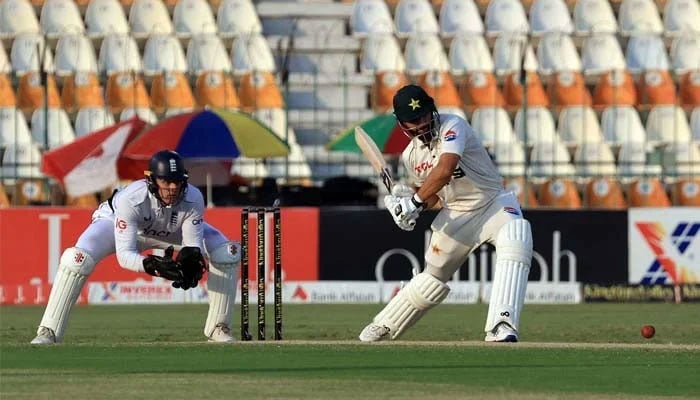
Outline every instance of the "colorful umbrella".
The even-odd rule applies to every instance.
[[[379,115],[364,121],[359,124],[375,142],[383,154],[400,154],[408,144],[410,140],[403,132],[397,124],[393,114],[389,113]],[[355,142],[354,133],[355,124],[341,133],[333,140],[327,144],[327,149],[335,151],[343,151],[361,153],[360,149]]]

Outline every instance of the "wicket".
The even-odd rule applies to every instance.
[[[250,227],[249,220],[251,214],[255,214],[257,220],[256,227],[257,291],[257,316],[258,340],[266,340],[266,309],[265,296],[267,261],[267,216],[272,213],[273,242],[274,306],[274,340],[282,340],[282,283],[281,252],[281,213],[279,207],[267,208],[247,208],[242,209],[241,219],[241,341],[249,341],[253,338],[249,331],[250,318],[249,297],[249,250]]]

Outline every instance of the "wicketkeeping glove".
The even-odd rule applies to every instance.
[[[203,276],[204,272],[208,267],[199,247],[192,247],[186,246],[181,249],[175,261],[179,264],[183,274],[183,279],[180,281],[173,281],[173,287],[180,287],[185,290],[196,287],[199,281]]]
[[[183,272],[178,263],[172,259],[174,249],[172,245],[165,250],[165,255],[161,257],[162,256],[148,255],[143,261],[143,265],[145,272],[151,275],[173,281],[182,281],[184,278]]]

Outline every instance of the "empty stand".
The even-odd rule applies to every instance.
[[[486,33],[489,35],[500,35],[504,33],[527,33],[530,29],[526,14],[522,4],[519,0],[491,0],[488,5],[485,15],[484,21],[486,25]]]
[[[19,34],[38,33],[40,32],[40,27],[38,19],[31,4],[28,0],[3,0],[0,4],[0,36],[4,38],[13,38]]]
[[[108,34],[104,39],[101,44],[98,63],[100,72],[109,75],[126,72],[142,72],[142,63],[137,44],[132,36],[117,34]]]
[[[110,110],[106,109],[103,107],[85,107],[79,109],[77,112],[75,122],[75,136],[80,137],[103,128],[115,124],[114,118]]]
[[[31,134],[26,121],[24,114],[19,110],[14,107],[0,107],[0,148],[8,146],[13,146],[17,144],[24,145],[32,143]]]
[[[560,138],[568,147],[574,147],[588,143],[598,143],[604,141],[601,128],[595,113],[592,108],[585,106],[575,106],[563,108],[559,114],[557,130]]]
[[[649,70],[668,70],[670,65],[664,43],[660,36],[651,34],[645,34],[643,35],[632,35],[627,44],[625,56],[628,70],[633,73],[637,73]]]
[[[397,90],[409,83],[408,79],[404,73],[400,71],[383,71],[375,74],[375,79],[371,91],[371,101],[372,107],[376,112],[381,113],[389,111],[393,108],[393,98]]]
[[[526,111],[527,116],[522,115],[525,113],[523,109],[518,109],[514,119],[514,128],[518,139],[529,146],[542,143],[547,144],[552,148],[552,143],[560,144],[556,133],[554,120],[550,111],[546,107],[540,106],[535,107],[528,107]]]
[[[38,71],[41,69],[48,72],[54,72],[53,54],[45,43],[44,37],[39,33],[20,33],[15,38],[12,45],[10,56],[12,68],[19,76],[29,72]]]
[[[482,107],[475,109],[471,117],[471,124],[476,134],[481,140],[484,146],[490,148],[496,146],[508,146],[519,141],[516,137],[510,120],[507,111],[501,107]]]
[[[565,145],[559,141],[550,141],[548,142],[538,142],[534,143],[530,158],[530,165],[528,168],[528,175],[537,180],[547,180],[551,177],[566,177],[570,178],[575,176],[576,171],[573,164],[571,163],[569,153]]]
[[[61,96],[61,103],[63,108],[68,112],[72,112],[79,108],[88,107],[100,107],[104,105],[102,89],[96,74],[88,72],[76,72],[76,74],[64,78]]]
[[[543,86],[538,74],[534,72],[527,72],[525,75],[525,89],[521,83],[521,73],[517,72],[509,74],[504,78],[503,91],[503,96],[508,107],[515,108],[521,107],[524,101],[527,103],[528,107],[549,107],[549,100],[546,94]]]
[[[391,35],[372,35],[365,40],[362,46],[360,64],[361,71],[367,73],[374,73],[386,71],[403,71],[407,68],[404,58],[403,53],[395,36]]]
[[[130,8],[129,17],[128,16],[131,32],[134,38],[139,39],[144,39],[153,34],[172,34],[174,30],[172,24],[169,14],[167,9],[161,0],[134,0]]]
[[[188,38],[194,35],[207,34],[215,34],[217,31],[217,24],[210,6],[206,0],[178,0],[173,12],[173,23],[176,34],[180,37]]]
[[[468,74],[464,83],[459,86],[460,93],[463,101],[466,108],[470,110],[481,107],[494,106],[501,107],[505,107],[505,101],[498,85],[497,79],[491,72],[485,71],[475,71]]]
[[[537,192],[538,202],[540,207],[547,207],[567,209],[579,209],[583,204],[576,185],[571,179],[561,178],[554,178],[546,181],[540,185]]]
[[[449,49],[448,57],[452,75],[462,75],[474,71],[481,71],[490,72],[494,70],[495,66],[485,39],[482,35],[460,32],[452,40]]]
[[[626,67],[626,62],[620,44],[614,35],[605,33],[597,33],[584,40],[581,52],[582,67],[585,75],[598,75],[613,70],[624,70]]]
[[[562,71],[544,78],[545,82],[546,90],[551,106],[555,107],[584,106],[591,106],[593,103],[592,97],[586,86],[585,80],[582,74],[576,71]],[[633,89],[634,89],[633,82],[629,81]]]
[[[242,77],[240,83],[238,94],[243,108],[249,110],[260,108],[278,108],[283,107],[284,103],[280,90],[273,75],[269,72],[252,72]]]
[[[427,93],[434,99],[437,106],[440,107],[450,107],[459,108],[463,105],[457,89],[450,74],[446,72],[432,70],[419,75],[417,81],[420,86],[424,88]]]
[[[700,33],[696,32],[694,33],[688,33],[674,39],[672,42],[670,51],[671,65],[675,73],[680,75],[690,71],[700,69]]]
[[[85,13],[85,23],[87,35],[92,38],[101,38],[109,34],[125,35],[129,33],[129,27],[123,7],[118,0],[91,0],[88,4]]]
[[[663,184],[660,179],[653,177],[643,177],[633,181],[627,188],[627,198],[630,207],[669,207],[671,204],[669,197]]]
[[[663,13],[664,31],[665,35],[675,36],[682,35],[691,32],[700,32],[700,3],[695,0],[667,0]]]
[[[95,53],[92,44],[89,39],[81,34],[69,34],[61,36],[56,47],[55,64],[55,70],[57,75],[61,76],[72,75],[79,71],[84,72],[97,73],[98,69]]]
[[[612,106],[604,109],[601,119],[601,124],[605,141],[611,145],[620,145],[623,143],[646,143],[646,134],[638,113],[632,106]]]
[[[535,0],[529,10],[529,18],[532,35],[539,36],[554,32],[560,33],[571,34],[574,29],[573,23],[570,16],[568,7],[563,0]]]
[[[672,202],[674,205],[681,206],[696,207],[700,206],[700,178],[696,177],[695,178],[681,179],[674,183],[671,190],[672,196]]]
[[[581,71],[582,67],[580,58],[573,40],[570,35],[557,33],[548,33],[541,38],[537,48],[537,58],[539,66],[539,72],[543,74],[549,74],[564,71]]]
[[[14,107],[17,103],[13,87],[11,81],[10,77],[6,74],[2,73],[0,76],[0,107]]]
[[[168,109],[193,109],[195,105],[194,97],[186,77],[180,72],[173,71],[157,75],[153,78],[150,91],[151,105],[156,113],[161,113]]]
[[[663,31],[663,25],[656,5],[653,0],[622,0],[618,13],[618,19],[620,28],[620,32],[624,35],[630,35],[640,33],[646,33],[661,34]]]
[[[585,184],[583,192],[583,206],[591,208],[606,209],[623,209],[627,207],[627,204],[622,187],[619,182],[612,178],[606,177],[601,177],[592,179]]]
[[[674,106],[656,106],[650,110],[646,123],[646,132],[648,142],[653,145],[666,145],[676,143],[686,145],[691,141],[691,132],[684,112],[680,107]]]
[[[205,71],[221,71],[229,73],[232,69],[231,61],[227,54],[224,44],[218,36],[214,35],[200,35],[192,38],[189,42],[187,48],[187,63],[188,71],[192,74],[199,74]]]
[[[31,119],[31,131],[34,142],[41,146],[44,149],[50,149],[72,142],[75,138],[73,127],[67,114],[62,108],[49,108],[47,113],[45,109],[39,108],[33,112]]]
[[[637,89],[633,77],[627,70],[616,70],[610,71],[598,77],[593,94],[593,104],[599,108],[603,108],[609,106],[636,106],[638,102],[638,98]]]
[[[143,55],[143,71],[145,75],[153,75],[160,74],[164,72],[173,72],[186,73],[188,66],[182,47],[179,41],[175,36],[164,34],[153,34],[148,39],[146,43]]]
[[[575,30],[576,34],[582,36],[587,36],[594,33],[618,33],[618,27],[617,22],[612,8],[608,0],[577,0],[575,4],[573,13]]]
[[[638,96],[639,105],[646,105],[650,106],[661,105],[672,105],[676,103],[676,86],[668,70],[650,70],[645,72],[638,78],[636,83]]]
[[[436,35],[440,32],[437,19],[430,3],[426,0],[400,0],[394,12],[394,19],[396,28],[396,32],[399,37],[419,36],[430,35]]]
[[[392,34],[395,32],[394,23],[391,14],[387,5],[383,0],[358,0],[353,2],[353,9],[350,21],[351,30],[353,35],[359,37],[367,37],[368,35],[385,34]]]
[[[234,109],[240,107],[240,101],[234,87],[234,83],[232,77],[222,71],[207,71],[199,74],[196,80],[195,89],[195,96],[198,106],[220,107]]]
[[[233,70],[234,74],[241,75],[247,74],[253,72],[259,72],[272,73],[276,71],[276,67],[274,58],[265,37],[260,34],[254,34],[247,35],[242,35],[237,37],[234,42],[231,51],[231,55]]]
[[[439,71],[446,72],[450,70],[450,64],[439,37],[436,33],[426,33],[420,35],[412,36],[407,40],[404,56],[406,63],[407,73],[417,75],[430,71]]]
[[[262,32],[262,25],[254,6],[251,0],[222,0],[219,5],[217,13],[217,24],[219,35],[224,38],[233,38],[241,35],[258,34]]]
[[[617,168],[615,164],[615,159],[612,151],[608,144],[601,142],[587,142],[582,143],[578,146],[574,156],[574,162],[578,176],[584,178],[607,177],[613,177],[617,175]]]
[[[60,107],[61,103],[60,98],[55,80],[52,75],[46,75],[46,82],[42,82],[41,74],[37,72],[31,72],[21,76],[17,92],[17,106],[26,113],[30,113],[39,108],[45,106],[45,93],[47,93],[47,98],[46,100],[48,107]]]
[[[150,107],[150,100],[143,80],[140,76],[130,73],[115,73],[108,78],[105,100],[106,104],[111,108],[114,113],[120,113],[124,108],[131,107]]]
[[[445,0],[440,8],[439,17],[440,34],[444,37],[450,37],[459,34],[471,34],[482,35],[484,31],[484,25],[477,6],[473,0]]]
[[[523,54],[525,54],[524,70],[529,71],[537,71],[539,67],[534,51],[528,41],[526,36],[519,34],[503,34],[496,39],[493,50],[493,57],[496,74],[501,76],[516,72],[521,70],[523,64],[522,62]]]
[[[521,143],[505,142],[495,142],[490,151],[501,175],[507,178],[520,177],[525,175],[525,149]]]
[[[79,9],[73,0],[49,0],[45,1],[41,9],[40,24],[43,32],[49,39],[56,38],[62,35],[70,33],[76,34],[83,34],[85,30]]]

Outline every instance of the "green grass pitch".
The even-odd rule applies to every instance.
[[[230,398],[253,399],[519,399],[700,399],[700,304],[654,304],[526,305],[521,322],[521,343],[512,344],[487,344],[482,341],[486,305],[442,305],[433,310],[399,341],[374,344],[360,344],[355,337],[382,306],[378,305],[285,305],[285,340],[222,345],[206,343],[201,331],[206,314],[205,305],[161,306],[80,306],[75,309],[63,345],[39,347],[29,345],[44,307],[0,307],[0,399],[213,399]],[[641,338],[640,326],[653,323],[657,332],[653,339]],[[272,336],[272,306],[268,307],[268,337]],[[239,312],[236,308],[234,329],[237,337]],[[253,311],[251,332],[255,331]]]

